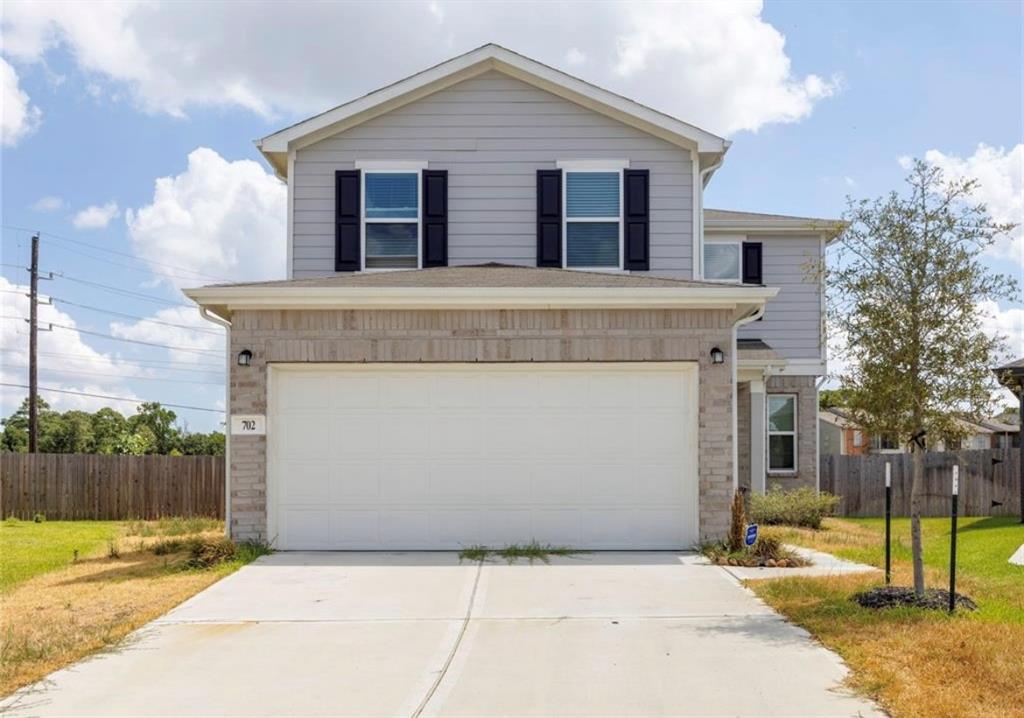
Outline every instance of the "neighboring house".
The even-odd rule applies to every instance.
[[[858,426],[849,413],[841,408],[832,407],[819,411],[819,450],[822,455],[830,454],[853,455],[873,453],[906,453],[908,448],[884,437],[872,436]],[[976,421],[958,419],[967,434],[954,446],[951,442],[940,440],[931,447],[934,451],[981,449],[995,449],[1019,446],[1020,434],[1018,426],[995,419]]]
[[[703,192],[731,145],[720,137],[492,44],[488,45],[270,135],[257,145],[288,188],[287,281],[204,287],[186,292],[213,321],[229,322],[229,527],[235,538],[265,537],[283,549],[443,549],[531,540],[590,549],[680,549],[727,532],[731,497],[738,486],[817,485],[817,380],[825,374],[821,287],[814,271],[835,221],[703,209]]]

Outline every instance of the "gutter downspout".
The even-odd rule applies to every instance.
[[[202,318],[213,323],[225,328],[225,352],[226,369],[225,380],[225,533],[229,539],[231,536],[231,431],[230,377],[231,369],[231,344],[230,339],[231,323],[209,312],[206,307],[198,306],[199,312]]]
[[[738,462],[738,393],[737,374],[738,362],[737,339],[737,329],[762,317],[766,308],[766,303],[761,305],[751,314],[734,321],[732,329],[732,414],[732,459],[733,491],[737,491],[739,487]]]
[[[717,161],[709,166],[699,170],[699,186],[696,190],[699,205],[696,209],[698,220],[698,240],[695,245],[699,248],[699,255],[693,258],[694,265],[692,274],[697,279],[703,279],[703,257],[704,235],[704,219],[703,212],[704,208],[703,195],[704,188],[710,180],[711,176],[724,162],[725,156],[724,151]]]

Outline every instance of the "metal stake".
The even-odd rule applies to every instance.
[[[952,496],[951,529],[950,570],[949,603],[948,609],[950,614],[955,613],[956,563],[957,528],[958,506],[959,472],[959,466],[955,464],[952,468]]]
[[[891,476],[891,463],[886,461],[885,468],[885,582],[888,586],[891,582],[891,503],[892,499]]]

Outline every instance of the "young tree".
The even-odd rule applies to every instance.
[[[991,409],[995,386],[990,370],[1002,348],[1002,338],[984,334],[979,302],[1013,296],[1017,285],[1010,277],[989,271],[980,261],[980,254],[1013,226],[994,222],[983,204],[972,203],[975,180],[946,179],[940,169],[917,160],[907,177],[908,191],[873,200],[850,201],[836,251],[825,274],[829,298],[829,319],[833,333],[843,339],[842,353],[850,368],[840,376],[849,409],[871,436],[890,436],[909,445],[913,455],[913,477],[911,491],[911,527],[915,593],[925,593],[920,519],[926,438],[962,436],[963,428],[955,416],[980,417]]]

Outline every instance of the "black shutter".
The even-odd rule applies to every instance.
[[[423,170],[422,175],[423,208],[422,215],[423,249],[423,267],[433,267],[448,266],[447,220],[448,175],[447,170]]]
[[[758,242],[743,242],[742,247],[742,282],[746,284],[763,284],[762,263],[762,243]]]
[[[624,269],[635,271],[649,271],[649,169],[635,170],[625,169],[624,177]]]
[[[336,173],[336,218],[335,271],[342,272],[360,271],[361,267],[361,211],[360,207],[361,183],[359,170],[340,170]]]
[[[546,267],[562,267],[562,175],[561,170],[537,170],[537,266]]]

